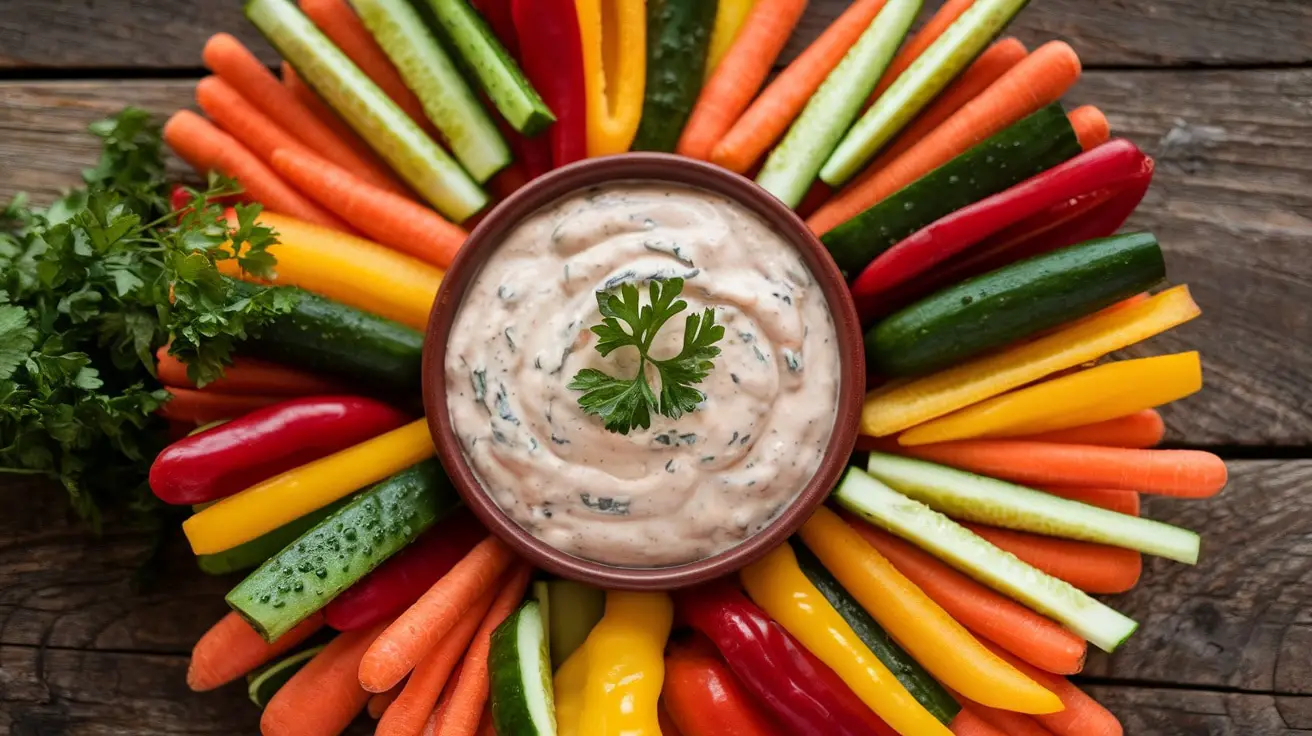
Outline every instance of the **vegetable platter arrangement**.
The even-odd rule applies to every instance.
[[[187,682],[199,692],[245,679],[265,734],[340,734],[366,710],[381,735],[817,734],[1097,736],[1122,732],[1115,717],[1065,679],[1081,671],[1089,645],[1111,653],[1138,624],[1092,596],[1131,590],[1146,554],[1196,564],[1199,535],[1139,516],[1141,493],[1204,499],[1225,486],[1226,466],[1211,453],[1154,449],[1165,432],[1156,408],[1202,388],[1197,352],[1119,361],[1106,357],[1200,315],[1185,285],[1166,288],[1164,255],[1150,232],[1118,233],[1149,187],[1154,163],[1091,107],[1064,110],[1059,100],[1081,75],[1076,52],[1060,41],[1029,50],[1002,31],[1027,0],[949,0],[914,34],[920,0],[857,0],[776,77],[769,74],[807,5],[799,0],[247,0],[246,14],[285,59],[278,77],[229,34],[210,38],[194,111],[178,111],[161,128],[134,108],[94,126],[105,152],[79,188],[46,210],[11,204],[0,249],[5,276],[0,307],[0,457],[7,468],[59,478],[88,517],[100,503],[147,503],[126,493],[146,476],[155,500],[191,511],[182,527],[204,574],[244,576],[226,597],[232,610],[196,643]],[[418,409],[423,334],[436,293],[467,232],[494,203],[547,172],[584,159],[631,151],[673,152],[747,176],[805,218],[847,280],[865,333],[867,388],[857,453],[830,498],[788,542],[729,578],[672,593],[605,590],[536,572],[462,507]],[[601,337],[642,351],[637,378],[575,377],[585,411],[616,433],[697,410],[725,328],[689,312],[686,365],[650,358],[652,309],[670,320],[683,280],[669,279],[641,309],[637,290],[598,294]],[[164,145],[207,179],[194,189],[166,180]],[[649,359],[662,372],[659,398],[641,372]]]

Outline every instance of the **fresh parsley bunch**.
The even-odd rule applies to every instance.
[[[622,347],[636,347],[641,360],[634,378],[616,378],[596,369],[582,369],[573,378],[567,388],[584,392],[578,401],[585,412],[600,417],[609,431],[625,434],[636,428],[649,428],[652,414],[657,413],[673,419],[694,411],[705,398],[704,394],[693,386],[706,378],[721,350],[714,344],[724,337],[724,327],[715,324],[715,311],[708,307],[700,314],[691,314],[686,318],[682,349],[678,355],[664,360],[653,358],[650,353],[654,339],[665,323],[688,307],[687,302],[679,298],[685,283],[680,278],[654,279],[648,285],[649,305],[641,305],[639,290],[634,284],[621,285],[618,295],[608,290],[596,294],[603,322],[590,328],[600,338],[596,348],[603,357]],[[645,367],[649,364],[655,367],[660,380],[659,397],[647,381]]]

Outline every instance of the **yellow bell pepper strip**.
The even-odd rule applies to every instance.
[[[926,710],[860,640],[852,629],[813,586],[799,567],[795,554],[788,545],[782,545],[742,571],[740,576],[748,595],[807,649],[832,669],[872,711],[902,736],[948,736],[952,732]]]
[[[921,378],[879,389],[867,395],[862,414],[861,433],[877,437],[890,435],[996,396],[1059,371],[1086,363],[1144,340],[1197,317],[1201,312],[1191,297],[1187,286],[1181,285],[1162,292],[1138,304],[1095,317],[1040,338]]]
[[[576,0],[582,46],[587,104],[587,124],[588,156],[594,157],[627,152],[638,130],[645,91],[646,63],[646,15],[645,0]],[[614,62],[617,68],[607,68],[607,61]],[[607,12],[603,12],[602,5],[607,4]],[[606,52],[608,46],[614,53]]]
[[[1202,386],[1201,362],[1197,351],[1177,354],[1116,362],[1064,376],[996,397],[910,429],[898,437],[899,444],[909,446],[964,439],[1017,437],[1093,424],[1129,415],[1183,398],[1200,390]]]
[[[748,14],[755,4],[756,0],[719,0],[709,45],[705,71],[705,79],[709,79],[715,68],[732,45]]]
[[[588,668],[587,646],[581,646],[569,656],[556,673],[553,682],[555,714],[557,730],[557,736],[581,736],[580,723],[583,711],[584,689],[587,682]]]
[[[589,635],[584,646],[587,651],[587,671],[578,733],[588,736],[661,736],[658,715],[658,704],[664,677],[664,649],[673,623],[673,602],[667,594],[618,591],[606,591],[606,613]]]
[[[275,284],[297,286],[330,299],[395,321],[421,331],[425,329],[433,302],[444,275],[443,271],[425,262],[365,239],[275,213],[261,212],[257,222],[276,231],[279,241],[267,251],[277,258]],[[220,271],[229,276],[251,281],[249,275],[241,272],[234,258],[218,261]],[[228,218],[231,226],[236,227],[235,213],[229,209]]]
[[[183,523],[183,530],[195,554],[213,554],[227,550],[249,541],[434,455],[435,451],[426,421],[420,419],[336,453],[273,477],[217,502],[192,516]]]
[[[911,656],[943,684],[961,693],[972,701],[993,707],[1028,714],[1052,713],[1063,709],[1059,698],[988,650],[962,626],[901,573],[831,510],[821,506],[801,529],[800,535],[806,545],[841,584]]]

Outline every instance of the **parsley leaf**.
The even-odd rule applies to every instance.
[[[600,338],[595,348],[604,357],[623,347],[635,347],[640,358],[636,376],[626,379],[613,377],[602,371],[590,368],[578,371],[567,387],[584,393],[577,400],[585,412],[601,418],[607,430],[625,435],[635,428],[649,429],[653,413],[675,419],[695,410],[706,396],[693,386],[705,379],[721,350],[714,344],[724,337],[724,327],[715,324],[715,311],[710,308],[686,318],[682,349],[678,355],[664,360],[652,357],[650,350],[656,336],[665,323],[688,307],[687,302],[679,298],[684,282],[680,278],[666,279],[653,279],[648,286],[648,305],[641,305],[639,288],[632,284],[621,284],[618,294],[603,290],[596,295],[603,322],[590,328]],[[661,380],[658,396],[647,382],[646,367],[650,362]]]

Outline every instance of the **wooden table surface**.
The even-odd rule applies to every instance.
[[[1232,483],[1221,497],[1205,501],[1148,500],[1145,514],[1204,533],[1203,557],[1197,568],[1151,559],[1138,589],[1109,602],[1142,623],[1139,633],[1114,656],[1093,655],[1081,682],[1124,720],[1127,734],[1260,735],[1312,732],[1312,308],[1312,0],[1034,0],[1012,29],[1031,48],[1051,38],[1065,39],[1079,51],[1087,71],[1068,101],[1097,104],[1109,115],[1115,133],[1132,139],[1157,159],[1157,181],[1131,224],[1153,230],[1167,249],[1170,279],[1191,285],[1204,317],[1133,353],[1198,349],[1205,356],[1206,390],[1166,410],[1172,445],[1213,449],[1229,460]],[[234,581],[197,574],[174,529],[160,547],[152,530],[113,525],[99,538],[71,519],[61,491],[37,483],[0,483],[0,734],[254,733],[258,715],[237,685],[204,695],[189,693],[183,679],[190,645],[224,610],[222,596]],[[250,42],[272,66],[277,59],[241,18],[238,1],[104,0],[0,0],[0,201],[22,189],[45,202],[93,161],[95,145],[85,125],[131,102],[163,114],[192,104],[193,82],[204,74],[198,52],[209,33],[227,30]],[[814,0],[789,56],[847,4],[842,0]],[[164,560],[164,573],[144,580],[140,572],[151,557]]]

